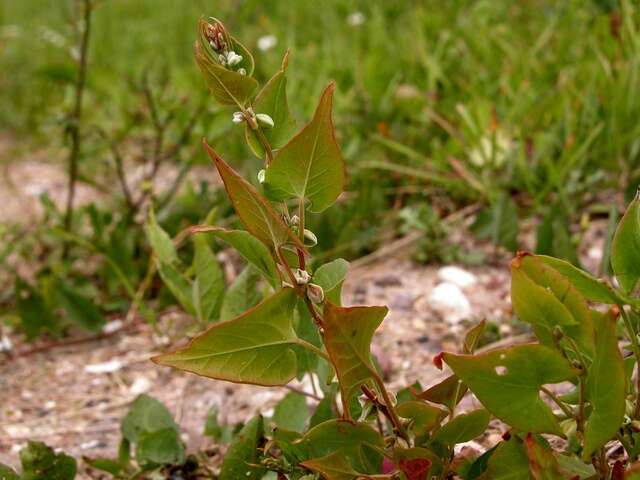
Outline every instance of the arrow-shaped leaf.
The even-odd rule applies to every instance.
[[[374,333],[383,320],[389,310],[385,307],[376,307],[362,306],[345,308],[337,306],[326,300],[324,310],[324,335],[325,346],[338,376],[345,416],[349,415],[349,402],[352,397],[364,383],[377,377],[376,371],[371,361],[370,346]]]
[[[592,406],[592,411],[585,425],[585,439],[583,453],[583,459],[588,462],[592,454],[615,435],[623,421],[625,413],[625,391],[626,391],[624,362],[619,348],[616,332],[617,311],[612,311],[604,315],[595,312],[597,325],[596,336],[596,349],[593,362],[588,371],[586,387],[586,397]]]
[[[407,401],[400,404],[396,408],[396,413],[401,417],[413,420],[413,430],[416,435],[425,435],[434,428],[439,425],[446,415],[446,411],[439,408],[420,401]]]
[[[458,415],[435,432],[431,441],[451,446],[474,439],[484,433],[490,421],[490,415],[488,411],[484,409],[480,409],[464,414]]]
[[[296,123],[294,117],[290,111],[287,99],[286,90],[287,79],[285,74],[288,63],[288,51],[282,62],[281,68],[264,86],[256,97],[252,105],[253,109],[256,114],[268,114],[273,120],[275,125],[271,128],[262,128],[261,132],[268,142],[271,148],[275,149],[279,148],[289,140],[295,131]],[[263,148],[256,136],[256,132],[247,124],[245,127],[245,135],[248,143],[253,151],[258,157],[262,157],[264,154]]]
[[[539,392],[543,385],[562,382],[575,377],[578,373],[561,354],[550,348],[540,345],[527,344],[501,349],[478,355],[459,355],[444,353],[443,359],[476,396],[483,406],[497,417],[513,427],[525,432],[562,434],[558,421],[550,409],[540,397]]]
[[[239,383],[246,383],[269,386],[284,385],[296,375],[297,365],[296,356],[292,347],[298,341],[292,326],[293,310],[296,300],[294,289],[283,289],[244,314],[232,320],[216,324],[200,335],[196,337],[185,347],[174,352],[156,356],[152,360],[157,363],[188,371],[202,376]]]
[[[302,200],[307,199],[311,202],[310,211],[321,212],[333,204],[343,190],[346,177],[344,163],[335,136],[331,116],[333,92],[335,87],[335,83],[330,83],[324,91],[312,120],[288,143],[277,152],[270,167],[266,171],[265,187],[273,200],[285,200],[292,197]]]
[[[521,253],[511,263],[512,280],[511,291],[513,309],[520,319],[535,326],[537,334],[545,344],[551,344],[552,329],[557,326],[561,327],[564,333],[574,339],[582,353],[590,358],[593,352],[595,335],[590,311],[586,300],[572,284],[570,280],[553,268],[547,265],[534,255]],[[572,350],[571,345],[567,345],[567,349]]]
[[[277,284],[278,276],[276,264],[268,248],[254,236],[248,232],[243,230],[228,230],[220,227],[208,226],[198,226],[191,229],[192,233],[209,232],[224,241],[236,250],[249,263],[254,266],[274,288]]]
[[[310,470],[320,473],[327,480],[354,480],[358,478],[366,478],[365,474],[356,471],[347,457],[339,450],[324,457],[316,458],[304,461],[300,465]]]
[[[301,250],[306,250],[300,241],[284,223],[281,217],[270,204],[255,188],[236,172],[221,158],[216,153],[205,141],[204,146],[216,166],[225,185],[226,190],[236,212],[249,232],[269,247],[277,248],[286,243],[291,243]]]
[[[611,260],[611,265],[620,285],[627,294],[634,290],[640,279],[640,189],[628,207],[616,230],[612,243]]]

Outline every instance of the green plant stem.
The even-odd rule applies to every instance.
[[[576,416],[557,396],[552,392],[548,389],[542,385],[541,391],[545,393],[550,399],[554,401],[567,417],[577,420]]]
[[[583,375],[579,379],[579,405],[578,414],[576,420],[576,427],[583,440],[584,438],[584,433],[585,411],[585,380]]]
[[[296,343],[305,348],[311,351],[319,356],[328,362],[331,363],[328,354],[309,342],[305,340],[298,338],[297,342]]]
[[[618,305],[628,335],[629,335],[632,348],[636,361],[636,396],[634,414],[634,419],[637,419],[640,415],[640,345],[638,341],[637,334],[634,329],[630,319],[622,305]]]
[[[78,165],[81,149],[81,137],[80,126],[82,118],[83,101],[86,79],[89,39],[90,41],[92,5],[90,0],[83,0],[84,13],[83,16],[83,28],[80,43],[80,49],[78,73],[75,86],[75,92],[74,107],[71,115],[68,129],[71,139],[71,148],[68,159],[68,184],[67,191],[66,208],[64,220],[64,226],[65,230],[70,231],[73,218],[73,208],[76,186],[78,175]],[[63,253],[65,258],[68,252],[68,243],[65,244]]]

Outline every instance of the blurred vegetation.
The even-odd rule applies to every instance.
[[[108,189],[117,173],[110,165],[114,145],[126,158],[131,150],[147,156],[155,135],[148,95],[150,91],[158,109],[171,115],[165,158],[185,172],[195,164],[208,164],[197,139],[205,136],[224,157],[243,163],[243,168],[258,171],[259,164],[239,139],[227,113],[220,113],[207,98],[192,55],[196,21],[202,15],[215,15],[228,25],[255,55],[257,80],[264,82],[277,70],[286,50],[290,50],[289,100],[298,119],[308,119],[327,78],[336,79],[335,121],[350,175],[348,190],[339,206],[321,219],[308,219],[323,252],[350,257],[362,255],[412,226],[436,237],[417,258],[464,259],[455,250],[448,252],[438,220],[466,205],[476,204],[481,208],[473,232],[511,250],[516,248],[520,221],[534,216],[541,221],[537,234],[538,251],[574,260],[581,231],[579,220],[599,216],[615,220],[620,199],[612,206],[612,191],[624,191],[628,199],[640,180],[640,42],[638,6],[630,0],[406,1],[310,1],[100,0],[94,2],[80,168],[82,180]],[[64,133],[72,105],[76,75],[80,2],[73,0],[0,1],[0,128],[11,152],[1,162],[18,161],[36,147],[48,149],[60,162],[68,141]],[[116,296],[145,278],[148,250],[133,211],[129,212],[119,190],[113,190],[113,205],[88,206],[77,216],[74,231],[109,259],[104,269],[120,265],[114,277],[131,279],[131,285],[115,287],[98,269],[88,275],[99,283],[81,288],[89,297],[109,285],[101,308],[123,308]],[[212,188],[197,184],[168,199],[159,191],[150,196],[160,223],[173,236],[218,206],[217,218],[233,225],[233,214]],[[49,262],[44,271],[65,277],[79,270],[70,264],[52,266],[60,239],[59,212],[49,203],[46,217],[37,228],[37,237],[10,249]],[[198,109],[205,108],[189,132],[188,142],[180,143],[185,127]],[[409,222],[428,211],[428,221]],[[6,294],[1,301],[14,305],[15,301]],[[9,256],[8,248],[0,251],[0,260]],[[4,240],[13,238],[4,228]],[[27,288],[18,281],[16,291]],[[150,188],[142,181],[137,189]]]

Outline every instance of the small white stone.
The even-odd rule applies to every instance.
[[[112,373],[117,371],[121,369],[123,365],[118,359],[106,362],[87,365],[84,368],[84,372],[94,374]]]
[[[146,392],[150,389],[152,385],[150,380],[146,377],[139,376],[141,377],[137,377],[129,388],[130,393],[133,395],[138,395]]]
[[[436,286],[432,291],[429,297],[429,301],[432,308],[438,312],[448,323],[456,324],[462,320],[470,317],[471,313],[471,306],[468,299],[457,285],[449,282],[444,282]]]
[[[122,320],[117,319],[109,322],[105,324],[103,328],[103,332],[107,334],[112,333],[116,331],[121,328],[123,324]]]
[[[277,39],[274,35],[268,34],[270,35],[265,35],[260,37],[257,42],[258,49],[262,51],[267,51],[271,49],[277,45]]]
[[[477,283],[477,279],[475,275],[459,267],[451,265],[440,268],[437,273],[438,278],[442,281],[452,283],[461,288],[466,288]]]
[[[44,403],[44,408],[48,410],[54,409],[56,406],[56,402],[54,401],[48,401]]]
[[[95,439],[80,444],[79,446],[81,450],[88,450],[96,448],[100,446],[100,441],[96,439]]]
[[[0,351],[2,351],[7,352],[12,350],[13,348],[13,344],[11,340],[8,336],[2,336],[2,338],[0,338]]]

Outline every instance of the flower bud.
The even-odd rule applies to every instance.
[[[294,272],[294,276],[297,284],[300,285],[304,285],[308,284],[311,278],[308,272],[304,270],[298,269],[297,268]]]
[[[237,54],[233,51],[229,51],[227,55],[226,59],[228,66],[232,67],[237,65],[242,62],[243,58],[242,56]]]
[[[299,225],[299,219],[298,215],[295,215],[295,214],[290,218],[289,223],[291,226],[295,226]]]
[[[273,119],[269,115],[262,113],[258,113],[257,115],[256,113],[256,118],[261,125],[265,127],[272,128],[274,127],[274,123]]]
[[[304,229],[305,246],[312,247],[317,245],[318,241],[316,235],[311,231],[307,229]]]
[[[262,169],[258,172],[257,177],[260,184],[263,184],[265,180],[266,171],[263,169]]]
[[[238,124],[244,122],[245,118],[242,112],[234,112],[233,114],[232,121],[233,123]]]
[[[240,68],[237,70],[237,74],[238,72],[239,74],[244,76],[245,74],[246,76],[246,70],[244,68]]]
[[[307,296],[311,302],[315,304],[321,304],[324,300],[324,292],[322,288],[318,285],[311,283],[309,283],[306,290]]]

